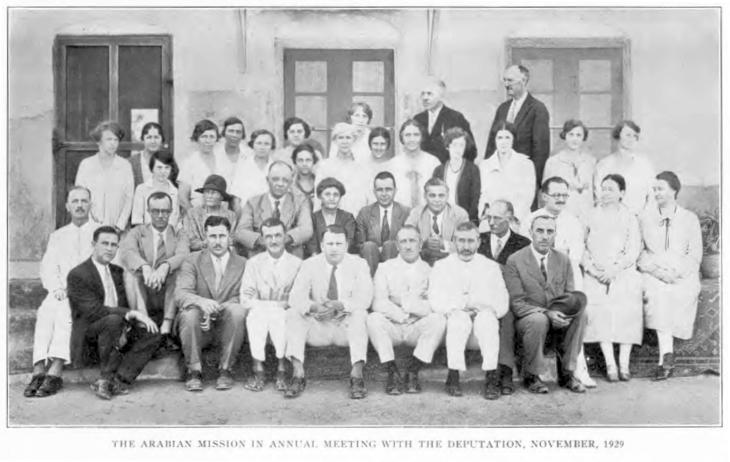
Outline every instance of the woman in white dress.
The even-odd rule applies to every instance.
[[[682,186],[676,174],[664,171],[657,176],[653,189],[656,206],[648,207],[640,217],[640,227],[645,246],[638,263],[643,276],[645,304],[644,313],[646,327],[656,330],[659,349],[659,359],[653,380],[664,380],[671,376],[674,363],[673,338],[688,339],[692,337],[700,289],[699,268],[702,256],[702,240],[700,224],[696,215],[677,204],[676,198]]]
[[[626,187],[625,181],[620,174],[608,174],[601,183],[601,198],[598,206],[592,210],[587,219],[586,248],[583,257],[583,267],[585,271],[584,288],[588,301],[586,310],[588,320],[583,343],[598,342],[605,359],[608,382],[627,381],[631,378],[629,366],[632,345],[641,345],[643,332],[642,315],[642,292],[641,277],[635,267],[641,248],[641,240],[637,218],[622,202]],[[619,363],[618,368],[614,355],[614,342],[619,344]]]
[[[135,188],[151,178],[152,173],[149,167],[149,163],[152,155],[162,149],[165,141],[163,129],[161,125],[155,122],[148,122],[142,128],[140,135],[144,148],[140,151],[131,151],[129,159],[132,166]]]
[[[134,189],[134,182],[131,163],[117,154],[119,144],[125,135],[124,131],[118,123],[113,121],[107,121],[99,123],[91,133],[91,137],[95,140],[98,146],[98,151],[95,155],[83,159],[79,166],[75,180],[75,185],[84,186],[91,192],[92,204],[90,213],[92,218],[100,224],[114,226],[121,230],[127,229],[132,208]]]
[[[390,162],[393,158],[388,154],[392,143],[390,131],[383,127],[375,127],[370,132],[368,139],[368,143],[370,150],[370,155],[367,164],[369,180],[371,184],[374,178],[380,171],[391,171]]]
[[[433,175],[434,170],[440,165],[437,157],[421,150],[421,144],[426,135],[425,129],[416,119],[409,119],[400,126],[399,137],[403,150],[390,161],[391,171],[395,177],[397,186],[395,200],[412,209],[424,204],[424,185]]]
[[[219,137],[218,127],[210,120],[204,119],[196,123],[190,140],[196,143],[196,150],[180,163],[180,174],[178,178],[180,183],[179,190],[180,203],[185,210],[202,205],[202,195],[194,191],[202,187],[207,177],[212,174],[219,174],[221,168],[214,152],[215,147]]]
[[[571,119],[566,121],[560,134],[560,138],[565,140],[565,148],[548,158],[542,178],[561,177],[567,181],[569,188],[569,195],[566,205],[566,209],[583,222],[594,206],[593,187],[593,179],[596,163],[595,157],[584,147],[588,136],[588,128],[579,120]]]
[[[370,191],[367,172],[363,172],[363,164],[356,161],[352,149],[353,142],[357,131],[356,127],[346,123],[337,123],[332,130],[332,142],[336,149],[335,155],[321,161],[316,171],[318,182],[329,177],[339,180],[346,188],[349,193],[341,198],[340,208],[355,215],[368,203],[368,197],[371,193]],[[319,208],[318,202],[314,208]]]
[[[246,133],[243,121],[237,117],[230,117],[223,121],[220,136],[220,140],[216,145],[214,151],[219,172],[226,180],[228,185],[234,184],[236,180],[235,176],[238,170],[237,166],[239,162],[243,161],[252,155],[252,149],[245,143]]]
[[[354,127],[353,140],[351,144],[351,151],[356,162],[361,165],[367,162],[370,155],[370,149],[368,145],[370,130],[369,125],[373,117],[373,113],[371,108],[367,103],[360,101],[352,104],[347,114],[347,122]],[[338,147],[333,144],[330,149],[329,158],[337,154]]]
[[[638,215],[644,209],[648,202],[652,202],[651,191],[654,181],[655,171],[653,166],[646,156],[637,152],[636,147],[639,139],[640,127],[631,120],[625,120],[616,125],[612,132],[612,138],[618,141],[619,145],[618,151],[603,158],[597,163],[594,176],[594,193],[597,198],[600,194],[602,179],[609,174],[614,173],[622,175],[626,182],[626,191],[623,202],[632,212]]]
[[[163,151],[154,153],[149,162],[149,167],[152,172],[152,178],[137,186],[134,196],[131,223],[134,225],[151,223],[151,217],[147,209],[147,200],[152,193],[157,192],[165,192],[171,197],[172,203],[172,211],[169,217],[169,223],[173,228],[177,229],[180,222],[180,209],[177,184],[178,168],[173,156],[169,152]]]
[[[291,164],[294,150],[303,143],[309,143],[313,148],[318,160],[322,160],[323,156],[320,148],[315,145],[316,142],[310,138],[311,134],[311,126],[305,121],[298,117],[289,117],[284,122],[283,127],[284,139],[285,145],[276,151],[274,155],[275,160],[281,160]]]
[[[274,135],[271,131],[264,129],[254,130],[251,136],[249,143],[249,147],[253,149],[253,155],[239,163],[235,177],[237,182],[229,186],[229,192],[237,198],[234,201],[234,210],[239,211],[251,197],[265,193],[269,190],[268,185],[267,178],[269,167],[274,160],[273,153],[276,147],[276,141]],[[287,162],[291,165],[291,159]]]
[[[516,134],[515,125],[503,121],[497,128],[495,136],[496,150],[494,154],[480,163],[481,191],[478,208],[480,215],[484,214],[485,208],[492,201],[499,199],[506,199],[513,204],[516,219],[521,223],[525,222],[535,195],[535,168],[532,161],[525,155],[514,151],[513,145]]]

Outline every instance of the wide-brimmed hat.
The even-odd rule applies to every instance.
[[[574,291],[570,292],[567,292],[553,299],[549,304],[548,309],[552,311],[558,311],[567,316],[571,317],[577,315],[585,308],[587,301],[586,295],[580,291]]]
[[[231,196],[226,192],[227,186],[226,179],[219,175],[213,174],[206,178],[204,185],[200,188],[199,188],[194,191],[202,194],[206,189],[208,189],[217,191],[221,194],[224,201],[231,201]]]
[[[345,195],[346,191],[344,184],[335,178],[331,177],[327,177],[322,180],[316,187],[316,194],[318,198],[323,191],[327,189],[332,187],[336,188],[339,192],[341,197]]]

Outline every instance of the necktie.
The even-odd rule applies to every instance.
[[[502,240],[498,239],[497,240],[494,251],[493,256],[496,259],[498,257],[502,250],[503,249]]]
[[[218,291],[220,287],[221,282],[224,270],[223,269],[222,261],[219,257],[214,257],[213,262],[214,260],[215,278],[215,287],[216,291]]]
[[[167,258],[166,252],[166,248],[163,236],[163,233],[158,233],[158,239],[157,243],[156,252],[155,267],[157,267]]]
[[[670,218],[665,218],[661,220],[665,228],[665,250],[669,250],[669,230],[671,222],[670,223]]]
[[[279,206],[280,204],[280,200],[275,200],[275,208],[273,213],[273,217],[277,219],[280,219],[280,210]]]
[[[414,208],[418,207],[420,203],[419,173],[414,170],[410,171],[406,175],[410,182],[411,203],[411,207]]]
[[[108,265],[104,266],[104,286],[105,294],[104,305],[110,307],[114,307],[118,306],[118,303],[115,285]]]
[[[513,124],[516,116],[516,108],[517,104],[515,100],[512,100],[512,102],[509,109],[506,121]]]
[[[333,265],[331,273],[330,278],[329,284],[327,292],[327,300],[338,300],[338,293],[336,276],[335,274],[337,267],[336,265]]]
[[[432,229],[435,235],[440,235],[437,219],[438,216],[434,214],[433,219]]]
[[[381,244],[382,244],[389,240],[390,232],[388,221],[388,213],[387,208],[384,212],[381,228]]]
[[[545,256],[543,256],[540,261],[540,270],[545,280],[546,282],[547,280],[547,274],[545,264]]]

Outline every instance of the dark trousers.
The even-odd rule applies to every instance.
[[[211,322],[211,328],[207,331],[202,331],[201,326],[204,317],[201,309],[195,305],[179,312],[177,320],[178,332],[187,367],[191,371],[202,371],[202,349],[212,343],[220,344],[220,353],[219,370],[230,370],[235,363],[236,358],[242,347],[245,333],[245,321],[248,311],[240,304],[227,302],[222,304],[222,309],[215,320]]]
[[[163,286],[158,290],[153,289],[145,285],[143,276],[140,270],[134,276],[141,295],[145,302],[148,316],[160,327],[164,319],[165,312],[173,313],[173,320],[175,311],[174,304],[175,274],[169,274]]]
[[[152,334],[137,325],[132,325],[129,331],[125,333],[128,324],[121,315],[113,314],[104,317],[89,325],[86,334],[86,341],[96,346],[100,363],[101,378],[109,380],[117,376],[125,383],[132,383],[142,370],[160,345],[161,339],[160,334]],[[126,342],[122,339],[126,338]]]
[[[514,370],[516,366],[515,355],[515,322],[513,313],[509,309],[506,314],[499,321],[499,328],[500,342],[498,360],[498,364],[506,366]]]
[[[552,327],[546,313],[534,313],[517,320],[515,326],[523,347],[523,371],[533,375],[538,375],[544,371],[544,356],[543,351],[547,339],[555,345],[559,369],[557,373],[561,376],[571,375],[576,370],[576,362],[582,346],[587,319],[584,309],[574,317],[568,327],[561,329],[556,329]]]

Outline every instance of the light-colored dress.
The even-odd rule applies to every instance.
[[[367,173],[363,172],[362,165],[357,163],[353,155],[344,156],[338,153],[334,157],[330,157],[319,162],[316,177],[317,184],[326,178],[331,177],[340,181],[345,187],[345,195],[342,197],[339,205],[341,209],[351,213],[355,216],[359,213],[360,209],[368,204],[368,197],[372,194]],[[320,207],[319,201],[315,199],[315,209]]]
[[[178,177],[178,182],[183,182],[190,186],[191,203],[193,207],[203,205],[203,201],[202,194],[194,191],[203,186],[207,177],[213,174],[222,174],[220,170],[220,163],[213,153],[204,158],[202,153],[195,151],[183,161],[180,164],[180,171]],[[212,159],[213,163],[212,167],[207,163],[205,159]]]
[[[594,206],[593,183],[596,161],[592,154],[582,151],[575,157],[566,149],[548,158],[543,173],[543,180],[556,176],[565,179],[569,185],[569,197],[566,203],[566,209],[583,222]]]
[[[417,208],[425,203],[424,194],[424,185],[433,175],[434,171],[440,164],[436,156],[420,151],[415,155],[411,155],[404,152],[397,155],[390,161],[389,165],[396,180],[396,189],[395,200],[408,207],[413,208]]]
[[[639,267],[643,274],[645,304],[644,309],[646,327],[667,332],[680,339],[688,339],[692,337],[700,289],[699,268],[702,256],[702,241],[700,223],[695,214],[677,205],[673,214],[664,217],[660,215],[657,207],[648,207],[640,217],[640,225],[645,247],[639,259]],[[677,270],[679,276],[675,282],[668,283],[661,280],[656,276],[661,268]]]
[[[236,180],[228,188],[228,193],[236,196],[241,199],[241,204],[245,204],[249,198],[268,192],[269,188],[267,179],[269,168],[274,160],[270,158],[268,162],[262,168],[257,164],[255,156],[251,156],[238,162],[236,167],[238,171],[235,175]]]
[[[630,344],[641,344],[643,332],[642,314],[642,291],[641,276],[636,269],[636,264],[641,248],[641,240],[637,217],[623,204],[616,209],[599,206],[593,209],[588,218],[585,250],[583,264],[586,271],[584,278],[584,289],[588,302],[586,312],[588,321],[583,342],[610,342]],[[613,266],[617,264],[620,270],[614,280],[608,285],[602,283],[595,276],[596,272]]]
[[[366,127],[360,136],[354,139],[351,147],[351,151],[357,164],[362,165],[366,163],[371,156],[370,148],[368,142],[371,129]],[[338,149],[336,143],[332,142],[330,146],[329,158],[333,158],[337,155]]]
[[[651,193],[656,173],[653,166],[646,156],[636,153],[624,153],[616,152],[605,157],[597,163],[594,178],[594,194],[596,198],[600,197],[601,191],[601,183],[604,177],[609,174],[621,174],[626,182],[626,190],[622,202],[634,213],[638,216],[648,203],[653,205],[654,199]]]
[[[180,217],[180,210],[178,190],[168,179],[165,188],[161,188],[155,185],[153,179],[149,179],[136,187],[134,196],[131,221],[132,225],[151,223],[151,217],[147,210],[147,200],[152,193],[160,191],[169,194],[172,200],[172,212],[169,217],[169,223],[175,230],[179,229]]]
[[[481,193],[479,201],[478,212],[481,216],[484,209],[484,205],[498,199],[505,199],[510,201],[514,208],[514,216],[523,224],[528,217],[535,194],[535,168],[533,163],[528,157],[513,150],[503,165],[500,161],[496,151],[492,156],[480,163],[479,167],[481,178]]]
[[[216,157],[216,167],[220,175],[224,177],[227,183],[228,191],[236,183],[236,176],[239,171],[238,167],[239,163],[253,156],[253,151],[243,140],[239,145],[239,154],[236,160],[234,161],[226,154],[225,147],[225,139],[223,139],[214,147],[214,154]]]
[[[115,154],[111,164],[107,169],[102,166],[99,152],[95,155],[84,159],[80,163],[74,184],[87,187],[91,192],[91,215],[93,220],[105,225],[115,226],[122,230],[127,228],[132,208],[134,189],[134,179],[131,165],[128,160]]]

